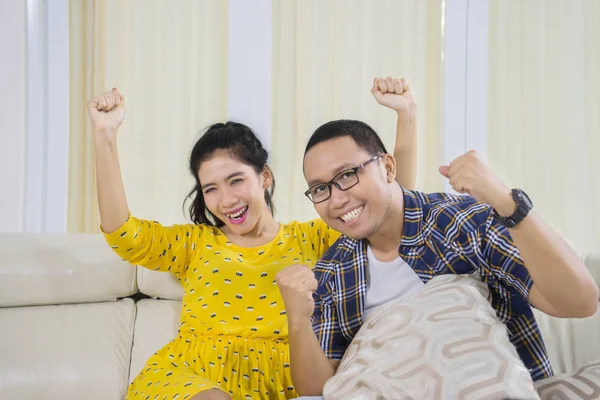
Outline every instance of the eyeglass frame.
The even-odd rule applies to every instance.
[[[313,204],[318,204],[330,199],[333,190],[331,186],[334,186],[341,191],[346,191],[359,184],[358,171],[374,161],[385,156],[386,155],[377,155],[366,161],[354,167],[346,169],[342,171],[337,174],[329,181],[315,184],[308,188],[309,189],[303,193]],[[325,199],[315,202],[311,197],[310,191],[315,187],[325,185],[329,188],[329,195]],[[348,172],[353,171],[356,177],[356,182],[350,186],[344,189],[337,183],[335,181],[338,177]]]

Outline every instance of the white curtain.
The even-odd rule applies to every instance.
[[[139,217],[159,220],[166,224],[185,222],[182,206],[183,200],[191,188],[192,179],[187,169],[188,157],[198,133],[211,123],[224,120],[227,114],[227,1],[201,0],[179,0],[175,3],[167,0],[71,0],[70,5],[71,68],[71,115],[69,217],[69,232],[98,232],[99,223],[97,213],[91,133],[85,109],[87,99],[115,86],[126,95],[128,110],[125,122],[119,134],[119,149],[126,191],[131,212]]]
[[[488,94],[488,159],[511,187],[521,187],[531,196],[537,210],[581,252],[597,251],[600,236],[600,2],[595,0],[527,0],[490,1],[489,89]]]
[[[370,125],[381,135],[388,150],[393,151],[396,122],[394,112],[377,104],[370,94],[373,77],[407,77],[416,91],[419,108],[419,171],[417,184],[419,189],[429,191],[442,190],[443,182],[437,170],[442,160],[440,133],[442,58],[442,0],[330,0],[291,0],[286,1],[273,1],[273,44],[272,53],[273,85],[272,128],[271,132],[272,158],[277,186],[275,197],[278,218],[283,221],[308,219],[317,216],[310,201],[303,196],[306,186],[302,172],[302,158],[305,145],[312,132],[323,123],[335,119],[345,118],[362,120]]]
[[[22,2],[1,2],[0,7],[0,46],[2,57],[0,64],[0,85],[2,92],[0,99],[0,133],[2,137],[2,144],[0,148],[0,232],[24,232],[24,212],[26,201],[25,188],[26,184],[27,144],[27,119],[26,115],[27,97],[27,6]]]

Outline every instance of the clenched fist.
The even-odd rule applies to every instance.
[[[288,321],[299,321],[304,322],[312,317],[314,310],[314,300],[312,296],[316,290],[318,285],[317,281],[311,269],[305,265],[295,264],[279,272],[276,276],[276,280],[286,308]]]
[[[398,112],[413,110],[416,106],[416,99],[410,84],[403,78],[398,79],[396,78],[386,77],[388,78],[375,78],[372,85],[371,92],[379,104],[383,105]]]
[[[447,166],[443,166],[439,168],[440,173],[449,180],[450,185],[459,193],[465,193],[471,195],[479,202],[490,204],[501,216],[508,216],[512,215],[516,207],[509,188],[498,178],[488,165],[484,162],[476,151],[472,150],[457,158]]]
[[[126,111],[124,96],[115,88],[88,101],[87,108],[89,117],[95,134],[106,133],[110,132],[113,136],[122,123],[125,117]]]

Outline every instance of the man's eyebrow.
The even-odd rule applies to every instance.
[[[341,172],[352,168],[356,166],[356,164],[352,163],[346,162],[335,169],[333,175],[332,179],[336,176]],[[311,187],[318,184],[322,183],[326,183],[321,180],[317,179],[315,179],[308,182],[308,186]]]

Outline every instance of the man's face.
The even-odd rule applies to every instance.
[[[395,164],[392,157],[386,155],[371,161],[375,156],[360,148],[350,136],[345,136],[319,143],[310,149],[306,154],[304,160],[304,170],[305,178],[312,193],[316,195],[314,200],[319,201],[319,196],[326,197],[329,189],[326,184],[333,179],[343,187],[352,186],[346,190],[341,190],[334,185],[330,186],[331,192],[330,197],[313,205],[322,219],[332,228],[352,238],[359,239],[367,238],[378,230],[391,204],[392,197],[390,185],[394,182]],[[364,166],[356,171],[356,177],[352,169],[367,162]],[[358,178],[358,183],[354,184],[356,178]]]

